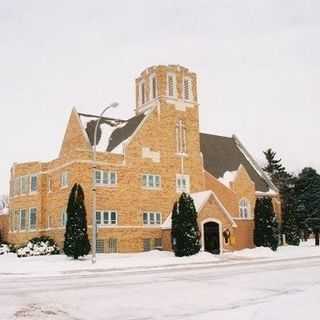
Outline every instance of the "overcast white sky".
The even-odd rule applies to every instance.
[[[146,67],[156,64],[182,64],[198,74],[201,130],[205,132],[231,136],[234,132],[259,161],[263,158],[262,151],[271,146],[277,152],[290,171],[297,171],[306,166],[312,166],[320,171],[320,87],[320,1],[294,0],[175,1],[171,0],[119,1],[32,1],[0,0],[0,132],[1,158],[0,175],[0,194],[8,191],[9,169],[13,162],[54,159],[58,154],[69,115],[74,105],[81,112],[98,113],[104,105],[113,101],[119,101],[119,108],[111,111],[108,116],[127,118],[133,115],[134,103],[134,78]]]

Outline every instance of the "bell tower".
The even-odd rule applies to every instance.
[[[173,104],[179,110],[184,110],[185,108],[197,105],[197,87],[196,74],[190,71],[186,68],[179,65],[167,65],[169,66],[160,65],[150,67],[144,70],[136,80],[136,113],[138,114],[143,112],[154,105],[158,102],[162,103]]]

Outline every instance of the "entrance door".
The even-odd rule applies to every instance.
[[[215,222],[208,222],[204,224],[204,250],[209,252],[213,254],[220,254],[220,239],[219,224]]]

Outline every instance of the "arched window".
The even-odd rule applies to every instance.
[[[246,198],[242,198],[240,201],[239,209],[240,211],[240,218],[247,219],[251,217],[250,207],[250,203],[249,202]]]
[[[66,208],[63,208],[61,214],[61,224],[64,228],[66,226],[67,220],[67,212]]]

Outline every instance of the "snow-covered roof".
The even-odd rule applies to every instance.
[[[223,205],[216,195],[212,190],[201,191],[203,192],[191,193],[190,195],[194,202],[196,210],[199,214],[211,196],[213,196],[217,203],[220,208],[226,216],[227,218],[231,223],[233,227],[237,227],[237,226],[231,215],[228,211]],[[172,212],[168,217],[162,225],[162,229],[171,229],[172,216]]]
[[[225,185],[226,187],[230,188],[230,184],[235,181],[236,175],[237,177],[238,170],[233,170],[235,171],[226,171],[222,177],[218,178],[218,181]]]
[[[232,177],[231,173],[238,170],[239,166],[242,165],[246,170],[251,179],[255,184],[256,190],[262,192],[268,192],[269,189],[279,192],[268,176],[263,171],[242,144],[236,136],[228,137],[202,133],[200,133],[200,145],[203,156],[205,170],[218,179],[222,177],[222,182],[229,183]]]
[[[97,145],[96,147],[98,152],[123,153],[124,147],[126,143],[129,139],[135,132],[139,126],[146,116],[148,112],[144,112],[127,120],[116,119],[103,117],[100,122],[97,133]],[[82,127],[91,145],[95,144],[94,143],[94,132],[96,124],[100,116],[90,114],[78,113]]]

